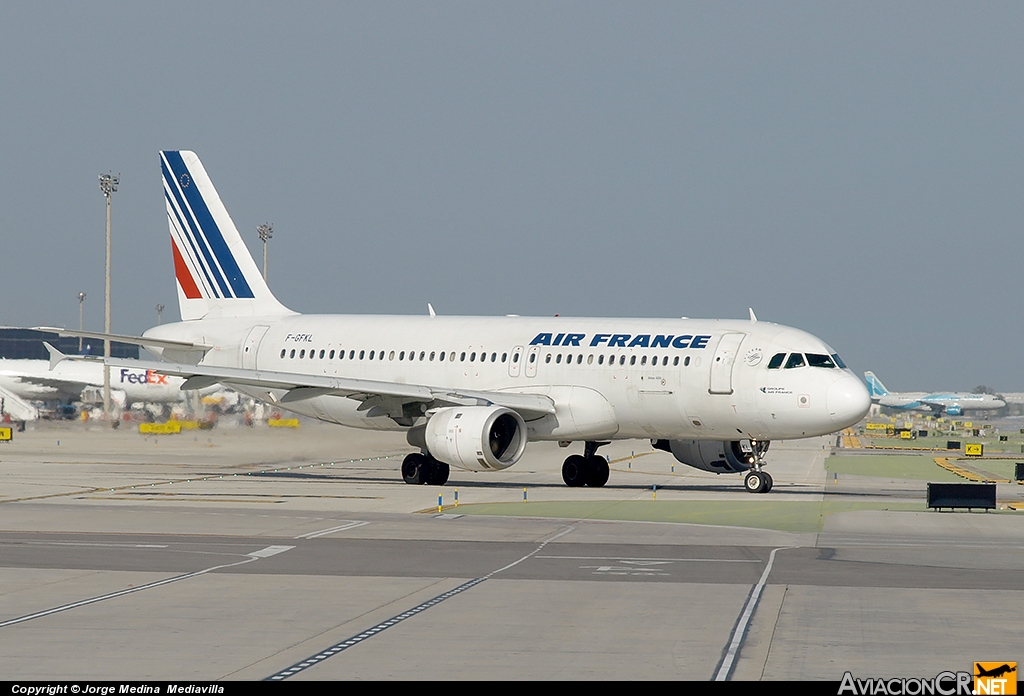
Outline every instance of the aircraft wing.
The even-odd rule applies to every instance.
[[[44,377],[37,375],[29,375],[21,374],[16,376],[20,382],[53,389],[73,397],[81,395],[82,391],[89,387],[100,386],[92,383],[53,377]]]
[[[142,336],[135,336],[97,332],[70,330],[54,327],[34,327],[35,330],[55,333],[62,337],[76,337],[103,340],[110,340],[114,342],[150,347],[175,350],[195,350],[204,352],[210,350],[213,346],[202,344],[164,339],[149,338]]]
[[[396,417],[409,417],[403,407],[408,404],[421,404],[426,407],[419,414],[430,408],[458,405],[498,405],[516,411],[526,420],[533,420],[555,412],[554,402],[545,395],[455,389],[371,380],[225,367],[131,360],[112,358],[106,361],[107,365],[149,370],[162,374],[184,377],[183,390],[204,388],[219,383],[229,387],[236,386],[253,387],[267,390],[268,399],[281,405],[326,395],[342,396],[362,402],[360,410],[378,409],[378,414]]]

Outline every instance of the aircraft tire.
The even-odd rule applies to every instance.
[[[747,491],[753,493],[761,493],[766,492],[766,481],[763,474],[755,471],[751,471],[744,477],[744,485]]]
[[[432,462],[433,466],[428,482],[427,480],[428,485],[443,486],[448,480],[450,473],[450,468],[448,464],[436,460]]]
[[[761,473],[765,480],[765,487],[763,492],[767,493],[771,491],[773,486],[773,480],[770,474],[766,472],[762,471]]]
[[[580,487],[585,486],[589,478],[590,466],[586,458],[581,455],[571,455],[564,460],[562,471],[563,480],[568,487]]]
[[[590,470],[586,485],[593,487],[602,487],[607,483],[610,473],[610,469],[607,460],[603,457],[598,455],[594,455],[588,459]]]
[[[419,485],[425,483],[425,478],[424,474],[428,473],[427,470],[428,459],[423,455],[418,453],[413,453],[406,456],[402,465],[402,475],[405,483],[412,485]]]

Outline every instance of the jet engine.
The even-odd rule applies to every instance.
[[[963,410],[961,406],[954,404],[946,406],[945,411],[947,415],[955,416],[959,416],[963,414]]]
[[[426,449],[437,460],[466,470],[481,471],[506,469],[516,463],[522,455],[527,444],[526,427],[522,417],[514,411],[500,406],[445,407],[436,411],[427,422],[424,434]]]
[[[652,446],[657,449],[669,452],[681,463],[702,470],[717,473],[734,473],[746,471],[752,468],[757,455],[755,448],[762,454],[767,450],[769,442],[763,440],[753,444],[749,440],[729,441],[697,440],[652,440]]]

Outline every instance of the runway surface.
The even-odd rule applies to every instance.
[[[0,453],[0,679],[212,680],[217,679],[839,679],[848,669],[858,676],[933,676],[943,670],[969,670],[975,660],[1021,660],[1020,607],[1024,605],[1024,522],[1018,513],[936,513],[923,510],[924,482],[847,476],[835,483],[824,474],[829,440],[774,443],[768,457],[776,488],[765,497],[744,493],[740,480],[691,471],[641,442],[617,443],[604,449],[614,461],[606,489],[567,489],[559,479],[565,449],[531,444],[522,463],[495,475],[454,472],[448,487],[406,486],[397,471],[407,447],[401,437],[305,423],[299,431],[237,428],[159,438],[78,425],[19,433]],[[821,523],[811,528],[749,506],[769,499],[775,507],[819,502]],[[692,507],[715,524],[663,521]],[[594,500],[615,508],[635,519],[600,519]],[[1020,486],[1004,485],[999,498],[1020,498]],[[557,517],[531,516],[541,507],[569,511]],[[744,508],[730,526],[718,514]],[[865,507],[828,514],[837,502]]]

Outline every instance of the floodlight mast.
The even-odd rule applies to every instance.
[[[263,241],[264,250],[263,269],[263,278],[266,283],[267,277],[268,242],[273,237],[273,228],[271,223],[265,223],[256,227],[261,240]]]
[[[85,301],[87,293],[83,292],[78,293],[79,306],[79,330],[81,333],[84,329],[83,318],[84,299]],[[80,335],[79,340],[79,353],[82,353],[83,339]]]
[[[99,175],[99,183],[100,189],[106,199],[106,263],[105,286],[105,333],[110,335],[111,329],[111,208],[112,194],[118,190],[119,176],[108,173]],[[104,388],[103,392],[104,406],[104,418],[109,421],[111,408],[110,383],[110,365],[104,364]],[[111,355],[111,344],[109,339],[104,339],[104,358],[109,359]]]

